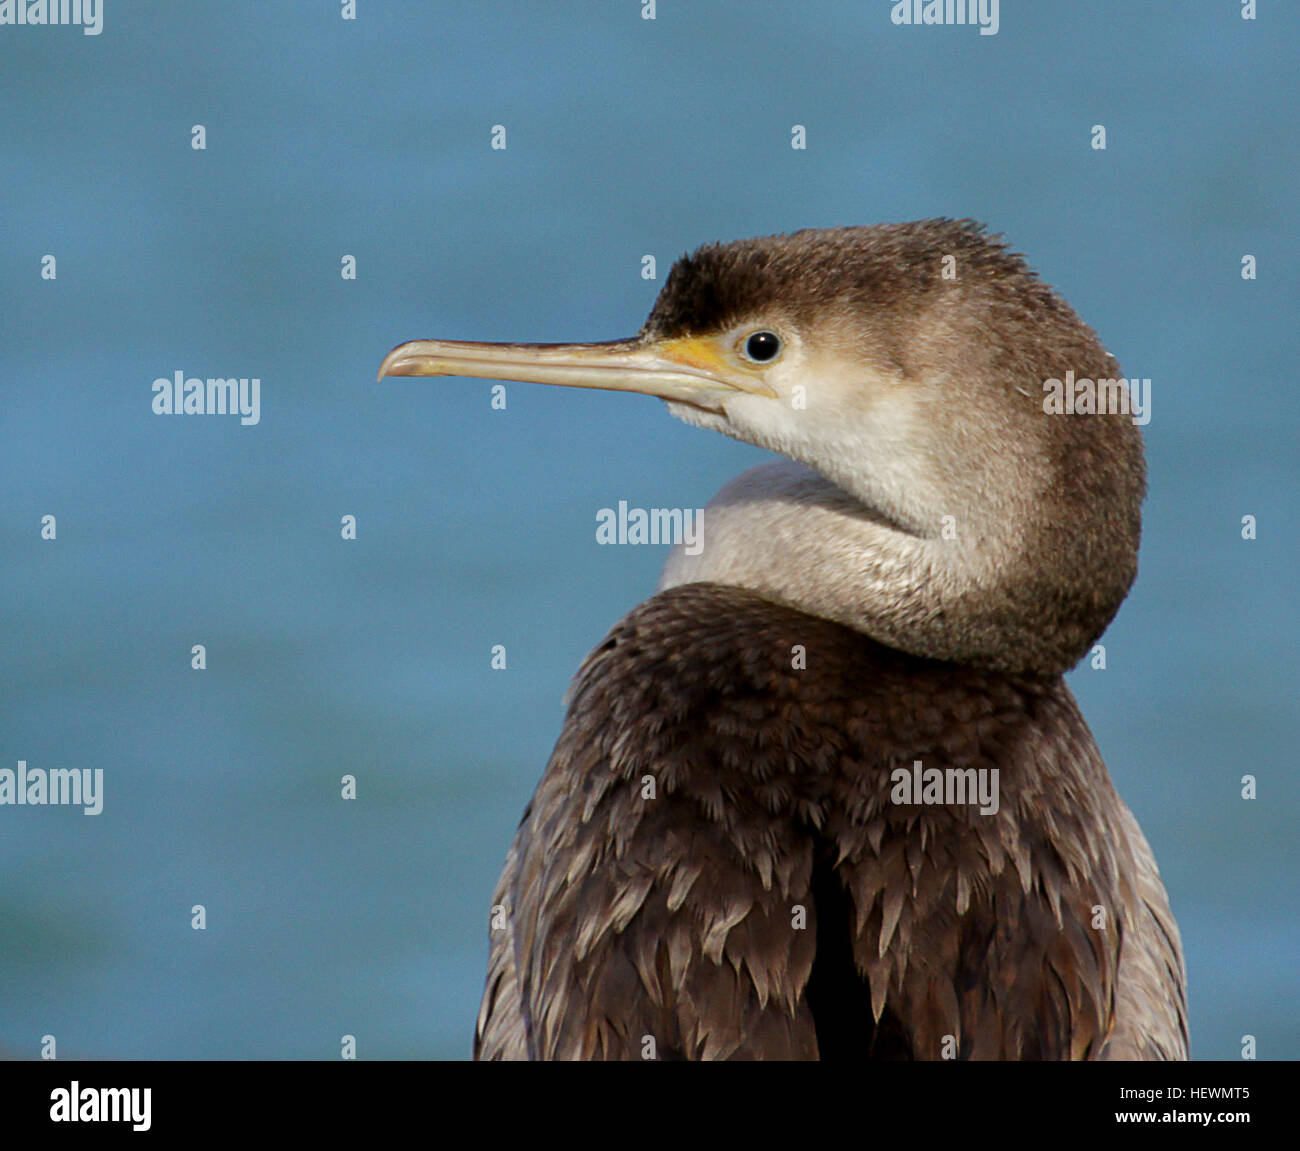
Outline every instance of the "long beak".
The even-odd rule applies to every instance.
[[[464,376],[640,393],[720,411],[722,399],[740,392],[776,395],[757,375],[727,361],[714,342],[701,336],[653,342],[636,339],[589,344],[491,343],[433,340],[408,342],[393,349],[383,360],[378,376]]]

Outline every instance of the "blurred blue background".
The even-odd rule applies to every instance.
[[[0,635],[0,766],[103,768],[105,810],[0,807],[0,1051],[27,1058],[53,1033],[60,1057],[337,1058],[340,1034],[355,1034],[360,1057],[466,1057],[483,979],[488,901],[510,839],[558,732],[567,680],[614,620],[652,591],[664,550],[597,546],[595,510],[616,504],[696,507],[764,453],[678,424],[652,399],[508,385],[508,409],[493,412],[483,380],[374,381],[382,354],[404,338],[604,340],[636,331],[674,257],[702,242],[820,226],[949,215],[978,217],[1006,234],[1101,334],[1129,374],[1153,379],[1149,493],[1139,582],[1106,638],[1109,668],[1070,676],[1114,777],[1155,848],[1186,943],[1194,1056],[1235,1059],[1248,1033],[1264,1058],[1300,1057],[1297,709],[1298,275],[1295,8],[1267,4],[1247,23],[1235,3],[1001,4],[1001,30],[893,27],[888,3],[661,3],[652,22],[638,0],[564,5],[358,3],[354,22],[334,3],[105,1],[104,29],[0,27]],[[262,422],[153,415],[152,380],[175,373],[261,378]],[[344,773],[358,777],[357,801],[338,798]],[[357,516],[359,539],[340,540],[342,515]],[[207,645],[208,670],[190,670],[194,643]],[[495,643],[507,645],[509,670],[490,670]],[[38,536],[44,514],[57,515],[57,542]],[[1246,773],[1258,776],[1259,800],[1239,798]],[[191,930],[191,905],[207,907],[208,930]],[[1239,275],[1245,253],[1259,260],[1256,282]],[[1245,514],[1258,517],[1258,540],[1240,538]],[[40,278],[43,255],[57,257],[57,281]],[[807,150],[790,148],[792,125],[806,126]],[[191,149],[192,125],[206,126],[207,150]]]

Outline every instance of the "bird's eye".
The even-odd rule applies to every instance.
[[[755,362],[764,363],[770,361],[776,357],[780,351],[782,346],[781,340],[774,332],[764,330],[752,333],[746,340],[744,346],[744,353],[747,358]]]

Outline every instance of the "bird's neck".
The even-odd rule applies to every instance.
[[[898,524],[800,463],[780,461],[749,470],[726,486],[706,507],[703,519],[703,547],[693,556],[679,546],[669,557],[658,590],[690,583],[710,582],[744,588],[817,617],[835,621],[909,654],[1019,672],[1055,674],[1073,663],[1052,650],[1054,640],[1037,635],[1032,609],[1006,585],[1023,565],[1000,553],[999,539],[919,534]]]

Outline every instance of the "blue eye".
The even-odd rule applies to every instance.
[[[756,362],[762,363],[770,361],[778,355],[782,346],[781,340],[774,332],[763,330],[751,334],[747,339],[744,346],[745,355],[750,359]]]

